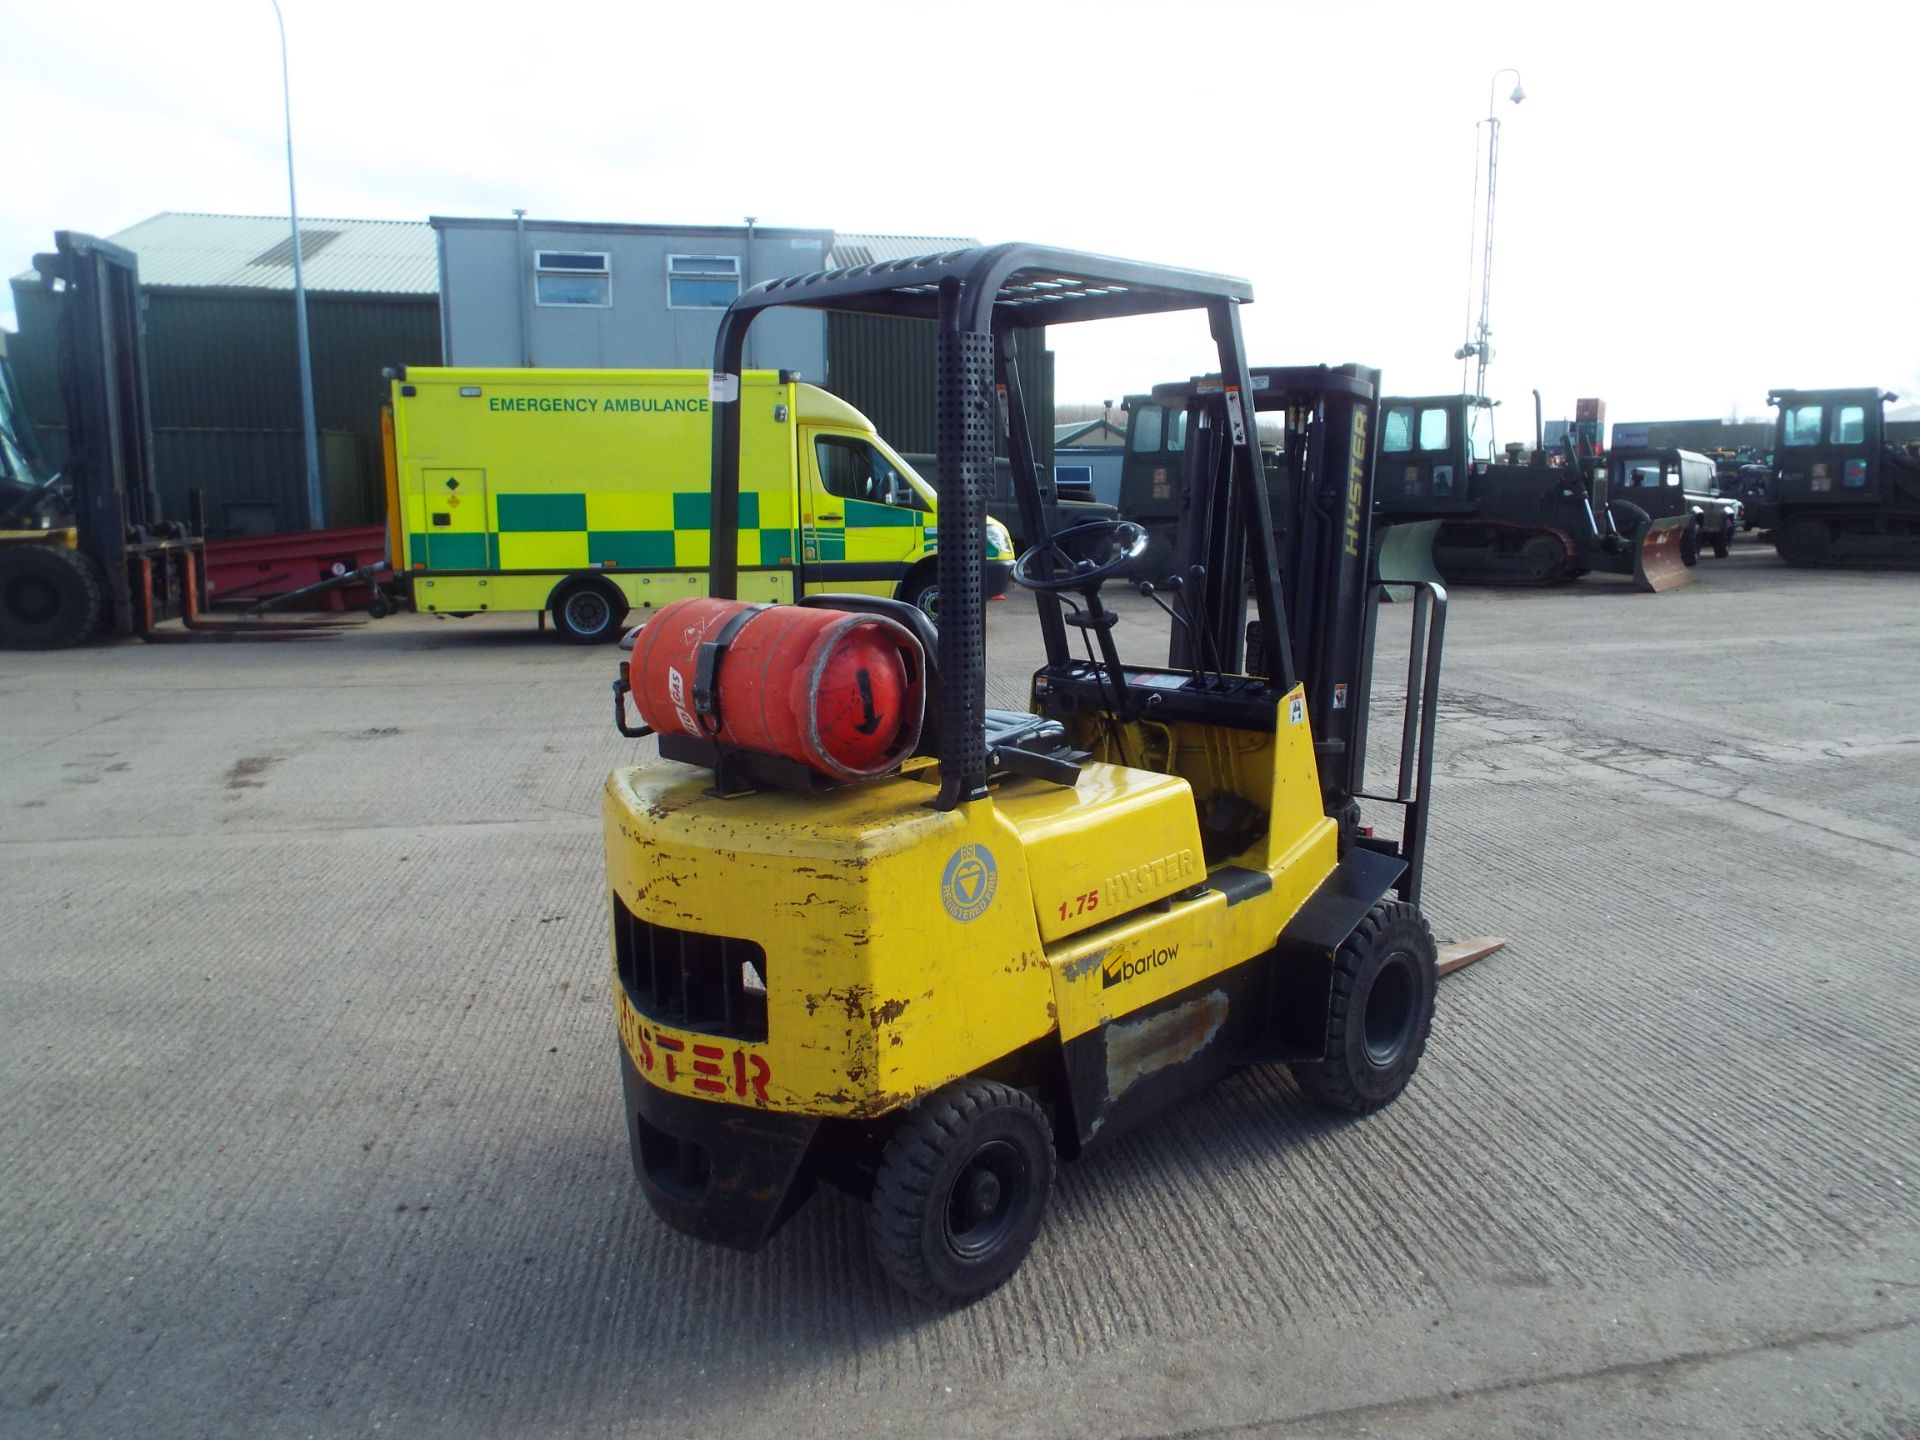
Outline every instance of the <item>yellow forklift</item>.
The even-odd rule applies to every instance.
[[[625,735],[657,734],[661,758],[614,771],[604,801],[614,980],[626,1122],[637,1179],[661,1219],[698,1239],[758,1249],[823,1178],[867,1199],[876,1259],[905,1290],[939,1304],[976,1299],[1016,1271],[1040,1227],[1059,1156],[1074,1157],[1238,1066],[1281,1062],[1315,1101],[1362,1114],[1395,1100],[1414,1075],[1436,998],[1436,942],[1418,907],[1446,593],[1415,586],[1398,777],[1371,794],[1362,785],[1379,587],[1367,579],[1377,373],[1353,366],[1300,377],[1296,423],[1311,435],[1312,474],[1291,485],[1285,556],[1277,553],[1238,312],[1252,291],[1241,279],[1027,245],[999,245],[773,280],[741,296],[723,317],[714,355],[711,596],[649,620],[614,686],[615,721]],[[800,606],[874,622],[911,683],[883,685],[846,669],[852,731],[907,737],[871,778],[831,781],[805,762],[736,743],[769,707],[834,674],[827,662],[771,672],[765,646],[740,659],[755,627],[799,620],[796,607],[721,606],[742,588],[737,535],[744,338],[757,317],[790,306],[935,320],[941,622],[876,596],[809,596]],[[1123,658],[1102,585],[1134,565],[1146,539],[1137,524],[1103,519],[1059,528],[1045,501],[1015,361],[1017,335],[1034,327],[1193,309],[1208,319],[1224,384],[1192,402],[1179,573],[1139,587],[1171,617],[1166,662]],[[997,427],[1004,426],[1025,533],[1046,537],[1018,558],[1013,578],[1035,594],[1045,654],[1024,713],[988,709],[981,568]],[[826,734],[824,701],[808,689],[807,738]]]

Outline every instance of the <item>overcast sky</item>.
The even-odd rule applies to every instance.
[[[1456,390],[1466,334],[1476,131],[1495,69],[1518,67],[1528,98],[1495,103],[1503,122],[1492,310],[1502,440],[1524,434],[1535,386],[1553,417],[1598,394],[1614,420],[1763,414],[1769,385],[1874,384],[1920,397],[1920,4],[1460,4],[1176,3],[759,4],[286,0],[301,211],[313,218],[531,214],[584,221],[761,223],[1030,240],[1247,275],[1259,298],[1244,316],[1255,363],[1365,362],[1381,367],[1394,394]],[[66,6],[0,0],[0,116],[7,160],[0,192],[0,267],[16,274],[60,227],[109,234],[161,210],[284,214],[286,197],[276,32],[268,0]],[[1054,330],[1061,400],[1116,398],[1209,364],[1203,325],[1180,318]]]

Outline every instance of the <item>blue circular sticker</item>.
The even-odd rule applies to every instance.
[[[945,908],[954,919],[963,923],[975,920],[989,908],[997,889],[997,868],[991,852],[980,844],[967,844],[959,848],[947,862],[942,876],[941,891]]]

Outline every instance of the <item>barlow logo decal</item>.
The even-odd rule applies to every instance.
[[[983,845],[969,844],[959,848],[948,861],[942,874],[941,893],[945,908],[952,918],[963,923],[975,920],[990,907],[997,888],[997,868],[991,852]]]
[[[1110,957],[1102,966],[1102,989],[1109,988],[1164,967],[1178,956],[1178,944],[1146,951],[1136,956]]]

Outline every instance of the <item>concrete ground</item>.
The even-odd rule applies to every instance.
[[[1030,1436],[1913,1435],[1920,1420],[1920,1008],[1913,981],[1920,912],[1920,644],[1913,577],[1790,572],[1747,542],[1688,590],[1643,597],[1602,579],[1551,592],[1461,592],[1452,611],[1427,904],[1441,935],[1507,934],[1509,950],[1444,982],[1428,1058],[1401,1103],[1357,1124],[1311,1110],[1284,1073],[1249,1071],[1063,1173],[1046,1229],[1022,1273],[972,1309],[938,1314],[892,1292],[867,1254],[862,1212],[836,1194],[815,1201],[758,1257],[721,1253],[666,1232],[647,1211],[627,1167],[608,989],[598,794],[604,772],[643,753],[610,726],[611,650],[572,650],[520,620],[395,618],[342,638],[271,646],[109,646],[55,655],[0,655],[0,1433],[9,1436]],[[1035,649],[1028,600],[992,606],[996,699],[1018,701]],[[1122,644],[1146,660],[1146,610],[1128,598]]]

